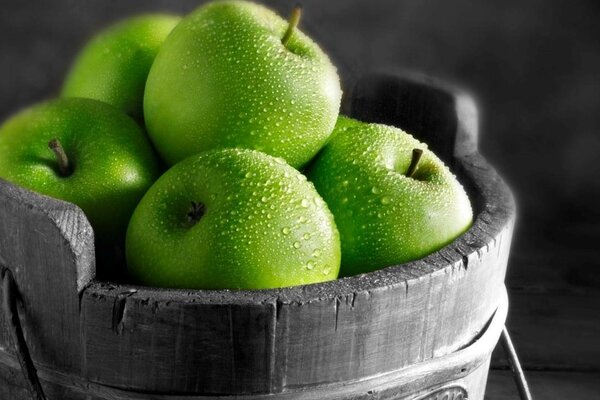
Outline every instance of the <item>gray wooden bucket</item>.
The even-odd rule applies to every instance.
[[[346,112],[360,119],[398,125],[429,144],[451,167],[468,190],[477,214],[472,228],[448,246],[418,261],[327,283],[272,290],[248,291],[168,290],[96,281],[93,231],[81,210],[72,204],[48,198],[0,181],[0,263],[5,284],[1,290],[5,304],[0,320],[0,399],[30,399],[31,382],[37,378],[48,399],[154,399],[171,400],[214,399],[393,399],[482,400],[492,350],[499,339],[508,309],[504,280],[515,214],[511,191],[477,150],[477,110],[470,96],[429,78],[406,74],[377,74],[361,78],[344,102]],[[23,346],[34,362],[28,366],[23,354]]]

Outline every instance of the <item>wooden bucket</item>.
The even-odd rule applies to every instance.
[[[451,244],[421,260],[331,282],[273,290],[241,291],[168,290],[96,281],[93,231],[81,210],[72,204],[45,197],[0,181],[0,261],[5,284],[1,289],[5,305],[0,321],[0,399],[31,399],[29,382],[37,377],[48,399],[153,399],[172,400],[213,399],[435,399],[440,400],[483,399],[490,356],[506,319],[507,304],[504,280],[515,213],[510,190],[477,151],[477,110],[469,95],[423,77],[396,74],[367,76],[359,81],[344,105],[346,112],[360,119],[398,125],[423,140],[449,164],[469,192],[477,216],[471,229]],[[22,371],[23,349],[17,343],[26,344],[34,364]],[[12,290],[19,296],[11,312]],[[18,332],[19,324],[25,334],[20,342]]]

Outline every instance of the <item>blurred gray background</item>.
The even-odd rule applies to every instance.
[[[600,1],[491,0],[487,1],[402,0],[338,1],[305,0],[302,29],[313,36],[338,64],[346,86],[366,71],[386,69],[412,69],[459,83],[476,96],[481,110],[481,150],[515,189],[519,205],[519,220],[509,268],[508,283],[512,305],[509,323],[539,398],[599,398],[600,387],[594,378],[600,370],[600,251],[600,23]],[[3,0],[0,15],[0,120],[23,107],[55,95],[76,52],[95,31],[119,19],[139,12],[162,11],[186,13],[202,2],[177,0],[115,1],[60,0],[31,2]],[[514,397],[502,353],[497,353],[493,364],[498,370],[490,376],[489,400]],[[268,1],[264,2],[286,16],[296,1]]]

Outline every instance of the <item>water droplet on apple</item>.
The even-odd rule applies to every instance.
[[[284,235],[288,235],[290,233],[290,229],[288,227],[284,227],[283,229],[282,227],[282,232]]]
[[[315,266],[314,262],[310,261],[308,261],[306,265],[306,269],[310,270],[314,269]]]
[[[299,249],[301,246],[300,242],[297,241],[293,243],[293,247],[296,249]]]
[[[392,200],[391,197],[387,196],[383,196],[380,200],[381,204],[385,205],[390,204]]]

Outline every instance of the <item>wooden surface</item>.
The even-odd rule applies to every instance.
[[[275,398],[282,400],[435,400],[447,395],[456,400],[467,397],[474,400],[482,400],[489,364],[490,353],[502,330],[508,309],[505,291],[500,298],[498,307],[493,317],[480,337],[469,346],[449,355],[423,362],[392,373],[372,377],[366,380],[330,385],[323,385],[308,390],[292,391],[280,394],[275,397],[271,394],[241,395],[234,398],[242,400],[267,400]],[[38,373],[50,399],[95,400],[141,400],[145,399],[168,400],[231,400],[231,396],[156,394],[135,393],[92,383],[80,377],[61,373],[50,369],[40,369]],[[15,359],[0,356],[0,396],[13,399],[26,399],[27,394],[19,383],[18,366]]]
[[[12,272],[20,296],[19,307],[27,343],[33,358],[40,364],[56,367],[68,372],[78,373],[82,371],[82,344],[80,339],[79,296],[93,276],[94,268],[93,234],[90,225],[80,209],[68,203],[36,195],[0,180],[0,264]],[[12,343],[4,314],[0,318],[0,348],[4,351],[12,352]]]
[[[70,320],[79,329],[80,339],[69,351],[80,355],[78,364],[71,369],[58,368],[63,384],[81,379],[122,390],[160,393],[203,394],[303,393],[325,385],[350,384],[397,372],[412,365],[436,360],[468,345],[481,334],[504,292],[503,284],[514,220],[514,206],[512,196],[496,173],[475,150],[474,109],[464,97],[427,78],[389,76],[374,77],[382,84],[374,86],[371,78],[361,81],[351,95],[360,102],[351,103],[351,113],[375,120],[391,113],[401,128],[405,122],[414,129],[411,133],[431,143],[441,142],[441,156],[450,161],[469,193],[475,210],[475,220],[471,229],[450,245],[422,260],[324,284],[264,291],[195,291],[167,290],[94,282],[83,288],[89,276],[79,277],[81,271],[92,271],[93,265],[89,265],[90,238],[66,233],[64,242],[80,252],[61,268],[69,272],[63,279],[74,287],[62,290],[78,301],[80,312]],[[389,91],[401,98],[406,92],[415,106],[383,111],[370,104]],[[15,204],[14,216],[29,212],[21,203],[29,204],[35,216],[37,195],[21,193],[16,197],[10,185],[4,184],[8,189],[0,193]],[[430,372],[418,380],[412,392],[434,385]],[[28,273],[42,277],[46,274],[40,262],[28,263]],[[28,251],[16,244],[17,253],[7,258],[8,268]],[[465,366],[455,378],[471,370]],[[52,359],[40,357],[34,351],[34,360]],[[32,332],[31,325],[25,322],[26,331]],[[482,369],[480,361],[471,367]],[[379,398],[371,393],[367,398]]]

